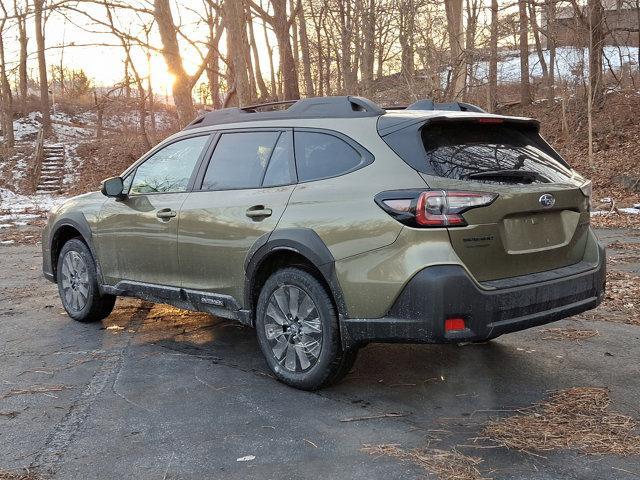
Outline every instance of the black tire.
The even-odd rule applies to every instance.
[[[298,389],[309,390],[316,390],[339,381],[349,372],[357,357],[357,349],[344,351],[341,344],[338,319],[331,296],[321,282],[308,272],[297,268],[287,268],[277,271],[268,279],[261,290],[256,309],[256,328],[259,346],[270,369],[279,380]],[[318,323],[315,318],[319,317],[320,332],[305,336],[304,326],[295,332],[307,339],[314,335],[321,340],[320,350],[317,357],[312,354],[305,356],[313,363],[305,369],[302,364],[302,354],[297,351],[303,344],[305,351],[310,342],[303,340],[297,344],[291,339],[293,324],[306,325],[304,319],[294,322],[299,317],[292,318],[292,325],[280,327],[274,319],[273,310],[269,310],[269,303],[273,301],[271,308],[277,304],[276,295],[280,292],[290,292],[292,288],[307,295],[313,303],[314,310],[310,310],[305,318],[314,317],[313,322]],[[289,332],[285,353],[279,360],[274,350]],[[285,357],[289,355],[290,348],[294,351],[295,371],[287,368]],[[272,327],[279,327],[288,332],[274,332]],[[299,302],[300,309],[307,299],[305,299]],[[280,308],[279,313],[285,311]]]
[[[107,317],[113,309],[116,297],[112,295],[101,295],[99,288],[95,262],[89,248],[82,240],[75,238],[66,242],[62,248],[57,260],[57,282],[59,293],[64,309],[71,318],[80,322],[87,323],[99,321]],[[75,260],[80,264],[78,279],[71,282],[71,278],[67,273],[70,269],[64,265],[65,261],[73,262]],[[70,281],[74,286],[69,291]],[[74,298],[78,299],[77,303]]]

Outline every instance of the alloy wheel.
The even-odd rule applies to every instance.
[[[89,277],[87,265],[82,256],[77,251],[69,251],[63,259],[61,271],[61,282],[64,302],[67,307],[75,312],[79,312],[83,310],[88,301],[89,289]]]
[[[286,370],[293,372],[303,372],[309,370],[317,363],[322,347],[322,324],[319,312],[311,297],[304,290],[292,285],[282,285],[272,293],[268,303],[264,325],[266,337],[269,342],[274,357]]]

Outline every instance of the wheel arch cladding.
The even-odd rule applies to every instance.
[[[73,238],[80,238],[88,247],[96,266],[96,271],[100,284],[102,278],[101,271],[94,248],[92,238],[92,233],[89,224],[82,214],[78,212],[57,221],[51,230],[52,232],[49,241],[52,271],[55,279],[57,274],[57,264],[58,256],[64,245],[67,241]]]
[[[316,273],[328,288],[337,308],[340,317],[348,317],[346,303],[335,270],[335,260],[330,251],[316,232],[310,229],[282,229],[264,235],[258,239],[248,253],[245,262],[245,270],[244,303],[245,307],[255,312],[255,304],[259,295],[259,288],[271,272],[280,267],[296,265],[308,266]]]

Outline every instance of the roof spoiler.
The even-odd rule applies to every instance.
[[[400,106],[384,107],[388,110],[417,110],[440,111],[458,111],[467,112],[488,113],[479,106],[463,102],[457,102],[437,103],[430,99],[421,99],[407,106]]]

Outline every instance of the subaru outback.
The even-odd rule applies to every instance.
[[[466,103],[435,104],[425,99],[403,109],[384,109],[363,97],[316,97],[283,104],[224,109],[207,113],[148,152],[120,176],[104,180],[101,191],[74,197],[52,211],[42,239],[44,276],[56,283],[67,315],[80,322],[100,321],[110,314],[117,296],[130,296],[212,314],[255,327],[259,346],[273,375],[285,383],[301,389],[317,389],[341,379],[352,366],[359,348],[371,342],[439,343],[484,342],[501,335],[550,322],[594,308],[602,301],[605,285],[605,253],[589,227],[591,183],[575,172],[539,134],[539,123],[532,119],[494,115]]]

